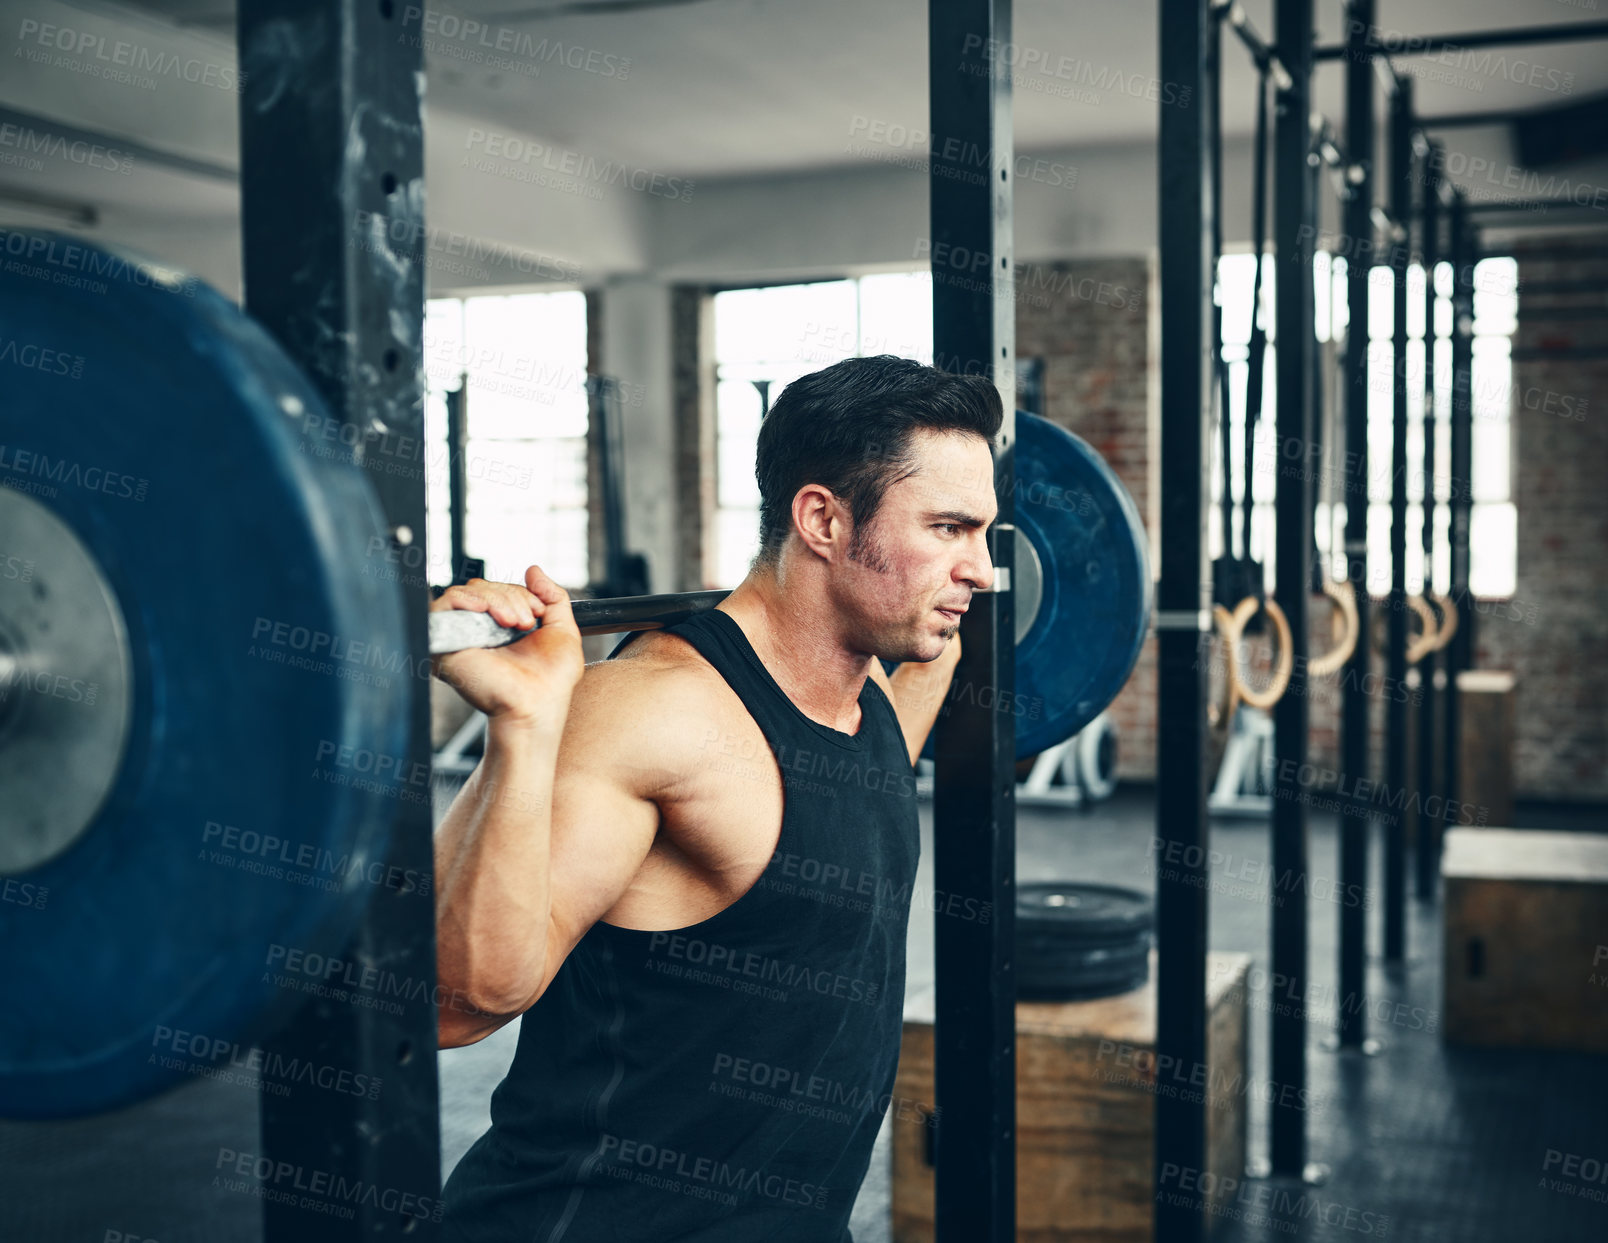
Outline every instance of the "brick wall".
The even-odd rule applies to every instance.
[[[1513,496],[1518,511],[1516,608],[1492,609],[1476,629],[1480,666],[1511,669],[1516,675],[1517,744],[1515,784],[1522,794],[1551,799],[1608,799],[1608,303],[1608,250],[1601,242],[1537,244],[1513,250],[1519,262],[1519,329],[1514,341]]]
[[[1149,532],[1158,519],[1159,505],[1151,493],[1159,475],[1154,461],[1157,414],[1150,409],[1156,385],[1149,260],[1134,258],[1063,262],[1051,265],[1025,265],[1018,277],[1017,356],[1044,360],[1045,417],[1084,438],[1107,459],[1132,495]],[[1119,776],[1152,781],[1156,775],[1156,700],[1155,637],[1146,641],[1134,670],[1110,710],[1119,732]],[[1333,678],[1313,681],[1311,689],[1312,762],[1331,768],[1338,766],[1338,683]],[[1320,652],[1329,647],[1329,605],[1312,602],[1309,651]],[[1242,650],[1253,686],[1266,682],[1267,641],[1252,638]],[[1382,764],[1384,698],[1375,697],[1376,764]]]

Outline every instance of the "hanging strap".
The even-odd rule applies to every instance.
[[[1209,69],[1214,84],[1208,113],[1209,155],[1212,173],[1212,205],[1210,239],[1210,267],[1213,291],[1213,402],[1218,423],[1221,471],[1221,490],[1219,500],[1222,558],[1233,558],[1232,525],[1233,502],[1232,487],[1231,393],[1229,370],[1223,351],[1223,298],[1221,272],[1222,240],[1222,141],[1220,76],[1221,48],[1221,23],[1213,21],[1208,42]]]
[[[1311,424],[1317,452],[1305,455],[1308,461],[1314,460],[1319,474],[1319,485],[1311,493],[1315,507],[1319,497],[1330,456],[1332,433],[1325,381],[1331,366],[1329,349],[1333,341],[1333,324],[1331,320],[1329,340],[1321,344],[1316,339],[1315,320],[1309,341],[1310,391],[1314,409]],[[1317,543],[1317,524],[1314,519],[1311,529],[1309,591],[1322,593],[1328,576],[1323,557]],[[1321,161],[1314,163],[1309,153],[1308,207],[1311,214],[1309,221],[1317,219]],[[1314,301],[1318,297],[1327,298],[1332,312],[1332,259],[1326,270],[1326,279],[1321,287],[1314,281]]]
[[[1259,75],[1253,179],[1253,252],[1255,263],[1252,291],[1243,451],[1244,469],[1242,536],[1244,555],[1247,560],[1252,556],[1251,531],[1252,527],[1255,430],[1259,422],[1263,400],[1266,335],[1260,316],[1264,252],[1266,244],[1268,160],[1267,155],[1269,116],[1267,72],[1263,70]]]

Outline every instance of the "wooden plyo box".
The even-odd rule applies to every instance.
[[[1608,1053],[1608,835],[1530,830],[1463,828],[1447,832],[1441,866],[1444,883],[1444,1039],[1449,1043],[1512,1048],[1543,1048]]]
[[[1458,797],[1474,810],[1475,823],[1483,825],[1512,825],[1514,818],[1513,762],[1516,722],[1515,681],[1513,673],[1488,670],[1470,670],[1457,674],[1460,719]]]
[[[1216,1178],[1200,1182],[1217,1192],[1224,1177],[1239,1182],[1244,1174],[1248,1096],[1246,1027],[1249,954],[1210,953],[1208,957],[1208,1067],[1202,1075],[1164,1069],[1158,1076],[1155,1056],[1156,976],[1154,956],[1147,986],[1119,996],[1072,1003],[1019,1003],[1017,1009],[1017,1239],[1023,1243],[1149,1243],[1153,1236],[1153,1128],[1155,1093],[1205,1092],[1207,1096],[1207,1172]],[[933,1243],[935,1184],[925,1127],[895,1126],[893,1130],[892,1221],[894,1243]],[[907,1006],[896,1096],[933,1107],[933,992],[915,996]],[[1233,1193],[1220,1191],[1209,1198],[1215,1203]]]

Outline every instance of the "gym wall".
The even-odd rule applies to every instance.
[[[1608,320],[1579,314],[1608,284],[1608,251],[1582,243],[1573,248],[1515,249],[1520,261],[1520,328],[1514,343],[1514,496],[1518,511],[1518,581],[1512,599],[1477,601],[1477,667],[1512,670],[1518,677],[1515,788],[1525,798],[1549,799],[1565,788],[1577,799],[1608,799],[1608,591],[1601,583],[1600,561],[1608,540],[1608,492],[1602,485],[1602,464],[1608,461],[1608,358],[1573,357],[1568,351],[1608,349]],[[1147,259],[1075,260],[1025,267],[1018,283],[1017,348],[1021,358],[1041,357],[1045,366],[1046,417],[1084,437],[1106,456],[1134,496],[1148,527],[1154,526],[1151,343]],[[1119,774],[1127,780],[1155,780],[1155,657],[1153,636],[1111,711],[1120,728]],[[1318,767],[1338,768],[1338,681],[1315,678],[1311,695],[1311,760]],[[1383,771],[1386,695],[1374,697],[1371,727],[1374,771]],[[1329,646],[1327,607],[1313,604],[1309,651]],[[1143,291],[1139,305],[1123,306],[1100,296],[1101,286]],[[1582,413],[1580,419],[1524,408],[1528,404]],[[1583,286],[1579,291],[1551,292],[1565,279]]]
[[[1608,325],[1601,292],[1608,287],[1608,250],[1578,241],[1524,244],[1512,250],[1519,262],[1519,326],[1514,340],[1513,493],[1518,515],[1517,581],[1513,602],[1493,606],[1477,618],[1477,667],[1511,669],[1516,675],[1515,783],[1520,793],[1533,798],[1608,799],[1608,593],[1602,570],[1608,543],[1608,490],[1603,483],[1608,457]]]
[[[1017,356],[1044,359],[1045,416],[1088,440],[1106,457],[1133,495],[1149,531],[1154,532],[1160,500],[1153,490],[1158,467],[1154,451],[1159,414],[1151,401],[1155,388],[1150,261],[1140,257],[1028,265],[1018,283]],[[1109,709],[1119,729],[1119,774],[1123,779],[1153,781],[1156,773],[1156,721],[1155,638],[1151,635],[1125,688]],[[1315,763],[1335,768],[1338,760],[1338,690],[1332,679],[1313,687],[1311,752]],[[1320,605],[1312,608],[1311,651],[1327,646],[1327,611]],[[1385,716],[1380,698],[1371,722],[1376,766],[1383,763]]]

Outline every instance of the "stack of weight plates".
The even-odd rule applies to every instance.
[[[1068,882],[1039,882],[1018,885],[1016,907],[1016,964],[1018,999],[1033,1001],[1074,1001],[1119,994],[1142,987],[1148,980],[1153,911],[1150,897],[1138,891],[1114,886]]]

